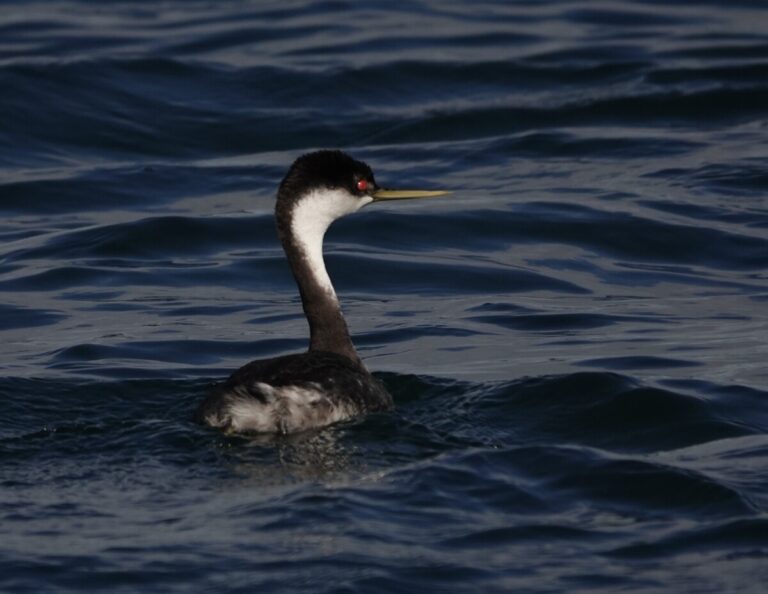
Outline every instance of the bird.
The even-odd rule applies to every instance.
[[[393,399],[380,380],[371,375],[354,347],[337,295],[327,271],[323,256],[323,242],[326,231],[333,221],[374,202],[441,196],[450,193],[443,190],[400,190],[384,189],[377,184],[372,170],[366,163],[338,150],[320,150],[302,155],[293,162],[278,188],[275,212],[277,231],[300,294],[303,310],[309,325],[309,346],[306,352],[253,361],[243,366],[215,388],[199,405],[194,415],[196,421],[227,433],[293,434],[362,416],[368,413],[393,409]]]

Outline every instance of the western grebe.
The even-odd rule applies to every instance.
[[[310,331],[310,343],[308,352],[254,361],[236,371],[201,403],[194,416],[199,422],[230,432],[292,433],[323,426],[370,412],[390,409],[393,405],[392,397],[380,382],[370,374],[355,350],[337,296],[327,272],[323,257],[323,240],[325,232],[333,221],[375,201],[442,196],[446,191],[404,190],[387,190],[379,187],[369,166],[340,151],[323,150],[303,155],[294,162],[279,187],[275,211],[278,233],[298,287]]]

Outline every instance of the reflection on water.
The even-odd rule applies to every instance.
[[[252,435],[222,439],[219,444],[230,470],[237,476],[238,482],[244,481],[262,487],[308,482],[333,482],[363,475],[366,469],[364,460],[353,443],[348,443],[343,437],[343,431],[326,429],[290,435]]]

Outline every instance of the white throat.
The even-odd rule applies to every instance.
[[[293,208],[291,222],[291,229],[293,237],[303,253],[311,272],[319,284],[328,292],[335,297],[335,291],[327,272],[323,257],[323,241],[326,230],[334,220],[357,211],[363,206],[373,201],[372,197],[366,196],[359,198],[354,196],[345,190],[337,189],[318,189],[311,192],[299,199]]]

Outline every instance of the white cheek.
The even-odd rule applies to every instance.
[[[343,216],[355,212],[364,205],[373,200],[369,197],[358,198],[342,190],[317,190],[310,193],[300,199],[294,207],[292,224],[295,235],[300,238],[305,237],[307,233],[324,233],[333,221]]]

